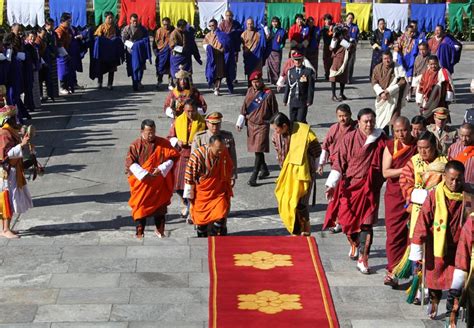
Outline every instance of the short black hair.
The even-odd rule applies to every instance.
[[[197,108],[197,104],[195,100],[191,98],[187,99],[184,103],[184,106],[189,105],[190,105],[195,109]]]
[[[376,117],[376,113],[370,108],[364,108],[360,110],[357,115],[357,119],[360,120],[362,116],[366,115],[371,114],[375,117],[374,118]]]
[[[444,172],[446,173],[451,169],[453,169],[464,175],[465,171],[465,167],[463,163],[459,161],[455,160],[451,160],[447,162]]]
[[[355,18],[355,16],[353,12],[350,12],[346,14],[346,17],[350,15],[352,15],[353,18]]]
[[[171,21],[169,17],[164,17],[162,20],[162,22],[166,22],[164,21],[171,23]]]
[[[377,26],[382,20],[385,24],[385,19],[383,18],[379,18],[377,22]]]
[[[66,12],[65,12],[63,13],[62,14],[60,19],[60,23],[62,23],[70,19],[71,19],[71,14]]]
[[[221,143],[223,142],[223,138],[221,134],[216,134],[212,136],[209,139],[209,145],[211,145],[215,143],[217,141],[221,142]]]
[[[460,127],[460,129],[466,129],[470,131],[471,131],[471,134],[474,130],[474,125],[470,123],[467,122],[463,123]]]
[[[134,18],[138,20],[138,15],[136,13],[132,13],[130,16],[130,20],[132,18]]]
[[[217,26],[217,20],[213,18],[214,19],[209,20],[208,24],[213,23]]]
[[[141,126],[141,130],[143,130],[146,128],[144,127],[156,128],[156,125],[154,121],[150,119],[146,119],[142,121]]]
[[[185,28],[187,25],[187,21],[183,19],[179,19],[177,22],[176,26],[179,28]]]
[[[425,131],[419,136],[418,141],[425,140],[427,140],[438,152],[437,141],[436,136],[432,133],[429,131]]]
[[[418,46],[418,47],[423,46],[425,46],[428,50],[428,45],[426,41],[423,41],[419,43]]]
[[[288,126],[290,126],[291,122],[289,118],[284,113],[280,112],[277,112],[270,120],[270,124],[273,124],[281,128],[285,124]]]
[[[301,14],[296,14],[295,17],[295,22],[298,18],[302,18],[300,19],[304,20],[304,16]]]
[[[332,22],[333,18],[331,14],[326,14],[323,16],[323,20],[331,20]]]
[[[275,21],[278,23],[278,26],[282,25],[281,24],[280,18],[276,16],[275,16],[274,17],[273,16],[271,20],[272,22]]]
[[[347,114],[352,115],[352,113],[349,105],[345,103],[338,105],[336,109],[336,113],[337,111],[341,111]]]
[[[111,11],[107,11],[104,13],[104,17],[109,17],[110,16],[114,17],[114,15]]]
[[[443,31],[445,30],[443,26],[439,24],[435,26],[438,27]]]
[[[435,55],[431,55],[428,57],[428,61],[434,60],[435,61],[439,63],[439,58]]]
[[[55,21],[53,20],[55,19],[53,19],[49,17],[49,19],[48,17],[45,21],[45,24],[49,25],[53,25],[54,26]]]
[[[421,115],[416,115],[418,116],[414,116],[411,121],[411,124],[421,124],[425,127],[427,126],[427,122],[425,118]]]
[[[390,49],[388,49],[384,51],[382,55],[383,56],[390,56],[390,58],[393,58],[393,55]]]

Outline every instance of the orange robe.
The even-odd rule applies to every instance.
[[[173,193],[174,179],[174,175],[171,170],[165,178],[160,174],[153,178],[146,177],[140,181],[132,174],[129,175],[128,180],[130,187],[130,191],[131,195],[128,203],[132,209],[132,216],[135,221],[152,215],[161,207],[169,205]],[[163,138],[156,137],[154,144],[155,150],[146,158],[142,158],[142,163],[139,158],[143,157],[138,154],[137,163],[148,172],[152,172],[159,165],[168,160],[177,160],[180,156],[178,151],[172,146],[169,141]],[[127,163],[128,167],[132,164],[129,160],[133,154],[129,154],[127,158]],[[133,153],[132,146],[129,153]],[[145,147],[142,151],[146,151]]]
[[[193,220],[196,225],[205,225],[226,218],[230,209],[230,199],[233,195],[231,183],[233,166],[232,160],[226,148],[218,157],[213,157],[208,146],[202,146],[197,149],[191,154],[186,171],[186,184],[195,185],[195,197],[191,201],[192,206],[190,210]]]

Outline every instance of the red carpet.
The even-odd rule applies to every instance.
[[[308,237],[209,237],[210,294],[209,309],[209,327],[248,327],[310,327],[314,328],[339,327],[337,318],[327,281],[314,238]]]

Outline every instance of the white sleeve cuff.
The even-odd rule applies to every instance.
[[[203,44],[203,48],[206,52],[208,46],[210,45],[206,44]]]
[[[409,260],[414,261],[418,261],[422,260],[423,256],[423,254],[422,245],[411,243],[409,258]]]
[[[392,97],[396,91],[397,92],[399,90],[399,86],[398,84],[394,84],[390,86],[387,89],[387,90]]]
[[[165,110],[165,114],[169,117],[173,119],[174,117],[174,112],[172,108],[171,107],[167,107]]]
[[[415,100],[417,104],[421,104],[423,101],[423,94],[418,92],[416,92],[415,99]]]
[[[24,52],[18,52],[16,56],[17,59],[21,61],[24,61],[26,58],[26,56]]]
[[[283,76],[279,76],[279,77],[277,81],[276,85],[280,87],[284,87],[285,85],[285,78]]]
[[[0,61],[3,61],[7,59],[7,57],[2,53],[0,53]]]
[[[379,84],[375,84],[373,87],[374,91],[376,94],[378,96],[384,92],[384,90]]]
[[[178,138],[176,137],[171,137],[173,138],[169,138],[171,139],[169,140],[172,146],[175,147],[178,141]]]
[[[245,121],[245,117],[243,115],[239,115],[238,119],[236,123],[236,126],[240,128],[243,128]]]
[[[131,50],[133,46],[134,43],[129,40],[128,40],[124,42],[124,45]]]
[[[194,185],[186,184],[185,184],[183,192],[183,198],[192,199],[194,199]]]
[[[420,189],[416,188],[412,191],[411,196],[411,202],[413,203],[422,205],[425,201],[428,195],[428,191],[424,189]]]
[[[468,273],[465,271],[459,269],[455,269],[453,273],[453,278],[451,286],[451,289],[461,290],[464,286],[466,278]]]
[[[454,45],[455,50],[458,51],[462,48],[458,45]]]
[[[200,115],[203,116],[205,115],[205,112],[203,108],[202,107],[198,107],[197,110]]]
[[[330,188],[334,188],[336,187],[339,180],[340,180],[341,174],[341,173],[336,170],[331,170],[326,182],[325,185]]]
[[[133,163],[129,168],[130,170],[136,178],[140,181],[148,174],[148,171],[142,168],[139,164],[135,163]]]
[[[451,91],[447,91],[446,98],[444,99],[448,102],[452,102],[454,99],[454,93]]]
[[[326,164],[327,162],[328,153],[327,150],[324,149],[323,148],[320,156],[319,163],[320,166]]]
[[[9,150],[7,154],[8,157],[13,158],[21,158],[23,157],[22,150],[22,146],[19,144]]]
[[[60,47],[59,49],[58,47],[58,54],[60,57],[64,57],[68,55],[68,53],[64,47]]]
[[[168,173],[169,173],[172,168],[174,164],[174,163],[171,159],[169,160],[168,160],[159,165],[158,167],[160,170],[163,177],[166,177]]]

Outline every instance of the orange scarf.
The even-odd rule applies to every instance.
[[[474,156],[474,146],[466,146],[463,151],[459,153],[457,157],[453,159],[461,162],[464,164],[466,164],[467,160],[472,157]]]

